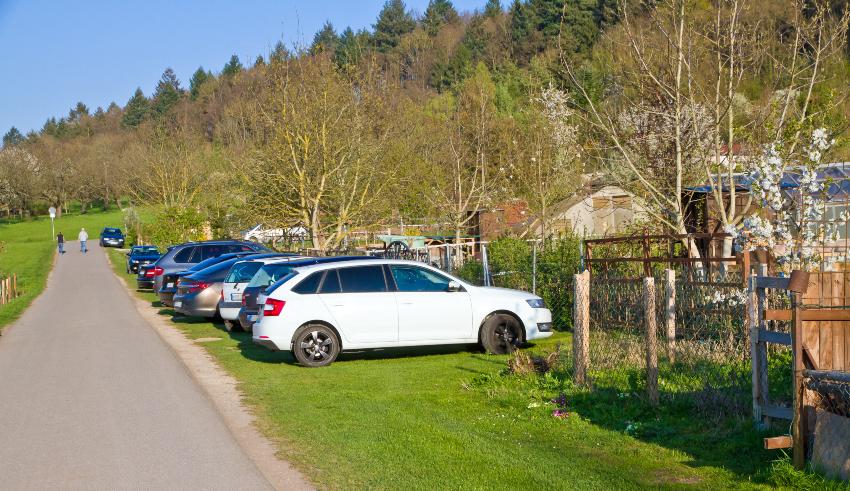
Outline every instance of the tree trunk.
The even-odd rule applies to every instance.
[[[313,243],[313,247],[321,251],[325,251],[325,245],[321,243],[321,238],[319,235],[320,226],[318,214],[318,210],[314,209],[311,214],[310,227],[311,232],[311,236]]]

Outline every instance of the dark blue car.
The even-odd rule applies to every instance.
[[[99,241],[101,247],[115,247],[120,248],[124,247],[125,241],[125,237],[123,233],[119,228],[105,227],[101,233]]]
[[[156,246],[146,245],[138,245],[132,247],[130,251],[127,254],[127,266],[126,264],[127,273],[138,273],[141,266],[154,263],[162,255]]]

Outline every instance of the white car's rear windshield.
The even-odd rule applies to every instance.
[[[241,262],[236,264],[232,267],[225,280],[226,283],[245,283],[249,282],[263,265],[261,262],[253,261],[249,261],[247,262]]]
[[[292,266],[285,264],[277,264],[273,263],[262,266],[253,277],[247,287],[267,287],[281,279],[292,271]]]

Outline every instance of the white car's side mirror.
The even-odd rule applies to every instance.
[[[455,292],[462,291],[462,285],[459,283],[455,281],[450,281],[448,285],[447,291],[450,292]]]

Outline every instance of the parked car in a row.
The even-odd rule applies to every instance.
[[[139,284],[150,280],[164,302],[171,302],[177,314],[202,317],[221,316],[228,331],[243,329],[252,333],[253,342],[273,350],[290,351],[301,365],[316,368],[332,363],[342,351],[409,346],[456,344],[478,344],[490,353],[506,354],[526,342],[552,336],[552,315],[539,296],[520,291],[471,285],[434,267],[419,262],[359,256],[316,258],[269,252],[260,245],[235,241],[216,241],[183,244],[173,247],[154,264],[140,267]]]
[[[158,294],[164,289],[159,299],[170,306],[170,299],[176,291],[176,273],[183,273],[196,266],[203,268],[212,265],[221,260],[220,257],[226,254],[240,254],[247,255],[259,252],[271,252],[265,247],[255,243],[240,241],[218,240],[217,241],[189,242],[168,247],[167,251],[153,264],[140,266],[137,278],[137,287],[141,290],[153,289]]]
[[[234,265],[249,260],[254,260],[289,257],[291,254],[275,253],[267,253],[263,254],[256,254],[228,259],[189,274],[181,276],[177,281],[177,290],[174,295],[172,304],[176,312],[190,316],[205,317],[221,317],[219,306],[222,300],[224,280]]]
[[[264,265],[253,277],[243,290],[241,301],[241,307],[237,313],[238,327],[247,332],[251,332],[252,328],[258,317],[260,306],[257,298],[266,291],[276,289],[280,281],[288,276],[295,268],[315,264],[321,264],[345,261],[360,260],[371,260],[378,259],[366,256],[335,256],[337,257],[307,258],[289,262],[270,262]],[[231,329],[236,327],[235,322]]]
[[[141,266],[151,264],[157,261],[161,255],[161,254],[156,246],[144,245],[136,245],[131,248],[127,254],[126,273],[138,273]]]
[[[173,306],[173,298],[177,291],[177,285],[180,278],[205,269],[227,260],[249,256],[257,253],[253,251],[248,252],[228,253],[207,259],[191,266],[184,270],[163,274],[162,285],[157,292],[159,298],[162,304],[166,306]]]
[[[163,285],[164,274],[182,271],[202,261],[229,253],[252,252],[273,252],[261,244],[252,242],[224,240],[216,241],[191,242],[178,245],[173,247],[156,262],[154,268],[154,289],[158,291]]]
[[[343,350],[450,344],[480,344],[488,353],[507,354],[522,343],[552,336],[552,318],[541,297],[525,292],[499,288],[474,286],[425,264],[411,261],[381,259],[377,261],[354,261],[308,265],[295,268],[264,295],[263,307],[252,330],[254,342],[274,350],[291,351],[300,364],[311,367],[323,366],[332,363]]]

